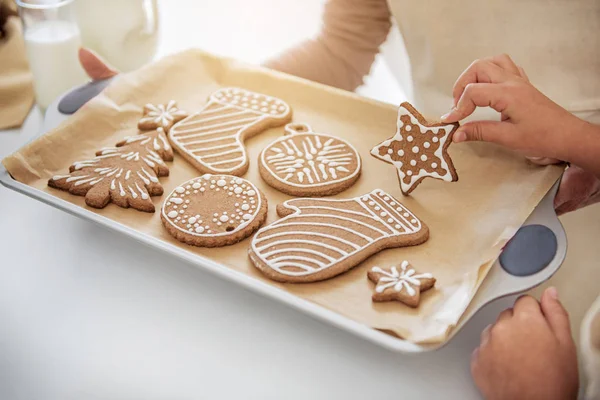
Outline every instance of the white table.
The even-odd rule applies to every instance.
[[[274,398],[298,399],[433,398],[462,399],[479,398],[469,375],[469,356],[479,340],[479,333],[511,300],[504,300],[487,307],[475,317],[450,345],[437,352],[415,356],[395,354],[226,282],[144,246],[0,186],[0,249],[2,253],[0,294],[0,399],[125,399]],[[21,131],[0,132],[0,158],[37,135],[42,117],[35,110]]]

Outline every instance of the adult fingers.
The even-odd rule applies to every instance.
[[[509,122],[487,121],[473,121],[463,125],[453,134],[453,141],[456,143],[467,141],[481,141],[494,143],[509,147],[515,147],[513,127]]]
[[[514,308],[514,313],[520,315],[524,314],[528,315],[537,314],[541,314],[540,304],[536,299],[531,296],[527,295],[522,295],[524,296],[519,297],[515,303]]]
[[[453,89],[454,106],[457,105],[464,91],[469,84],[478,83],[500,83],[510,79],[510,73],[498,65],[488,60],[476,60],[461,74],[455,83]]]
[[[541,308],[545,317],[554,333],[561,343],[566,344],[573,344],[572,339],[571,330],[568,313],[559,300],[556,288],[550,287],[544,291],[541,301]]]
[[[527,160],[534,164],[544,166],[562,163],[562,161],[557,159],[546,157],[526,157]]]
[[[118,74],[119,72],[107,63],[97,54],[89,49],[83,47],[79,49],[78,57],[81,65],[89,77],[93,80],[100,80],[112,77]]]

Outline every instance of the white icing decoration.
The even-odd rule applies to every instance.
[[[414,234],[422,229],[422,223],[403,206],[397,207],[400,212],[391,207],[385,197],[393,198],[381,190],[376,190],[367,195],[346,200],[326,199],[295,199],[284,202],[282,206],[295,212],[259,230],[252,240],[251,249],[254,255],[270,268],[281,274],[289,276],[303,276],[315,274],[340,263],[360,251],[381,241],[400,236]],[[388,218],[384,220],[375,211],[370,202],[387,211]],[[414,225],[400,213],[406,212],[417,221]],[[366,228],[361,232],[348,226],[350,222],[352,226]],[[298,244],[309,245],[312,248],[299,247]],[[337,245],[329,244],[333,240]],[[327,243],[322,239],[330,239]],[[393,223],[387,222],[391,218]]]
[[[241,207],[242,210],[245,211],[249,210],[250,208],[251,207],[247,204],[243,204]]]
[[[407,269],[409,265],[408,261],[403,261],[401,265],[401,271],[398,271],[396,266],[391,267],[391,272],[386,271],[376,266],[372,268],[372,272],[383,274],[378,280],[375,290],[378,293],[383,293],[386,289],[390,288],[396,292],[400,293],[404,290],[411,296],[416,295],[416,290],[413,286],[420,288],[420,279],[429,279],[433,277],[432,274],[428,273],[416,274],[415,269]]]
[[[288,124],[285,129],[290,135],[278,139],[261,152],[260,163],[275,179],[284,184],[290,186],[306,188],[324,186],[346,181],[354,178],[361,171],[361,160],[356,149],[344,140],[330,135],[313,132],[309,125]],[[357,165],[352,171],[348,169],[353,162]],[[303,128],[299,134],[297,128]]]
[[[172,100],[167,104],[160,104],[156,106],[152,104],[148,104],[144,107],[147,109],[144,116],[140,120],[140,124],[145,124],[150,123],[156,125],[159,129],[168,130],[174,122],[176,118],[181,118],[187,116],[185,112],[176,107],[176,102]],[[161,149],[156,147],[156,143],[155,145],[156,150]]]
[[[174,218],[178,216],[178,215],[177,211],[171,211],[166,215],[170,218]]]
[[[245,132],[263,124],[267,121],[279,120],[288,118],[291,108],[285,103],[281,102],[283,109],[279,111],[275,110],[267,112],[250,108],[247,103],[239,104],[233,92],[235,90],[240,90],[248,96],[255,94],[242,89],[224,88],[212,94],[207,105],[200,111],[174,125],[169,132],[169,137],[174,144],[206,169],[220,173],[230,173],[247,164],[248,156],[242,141]],[[261,100],[271,104],[279,100],[272,97],[256,93]]]

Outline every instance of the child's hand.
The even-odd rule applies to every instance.
[[[515,150],[527,156],[536,157],[545,157],[563,160],[568,159],[566,142],[572,134],[583,129],[586,123],[573,115],[552,101],[535,88],[529,81],[524,71],[519,67],[506,54],[487,59],[478,60],[471,64],[458,79],[453,89],[454,108],[441,118],[445,122],[455,122],[463,119],[472,114],[477,107],[490,107],[501,113],[501,121],[480,121],[464,123],[454,135],[454,142],[460,142],[467,140],[493,142]]]
[[[480,347],[473,352],[471,363],[471,370],[475,383],[486,399],[535,400],[559,400],[576,399],[578,392],[578,367],[575,347],[571,334],[568,314],[559,301],[555,289],[551,288],[544,292],[541,303],[529,296],[521,297],[515,304],[514,308],[502,312],[495,324],[482,331]]]

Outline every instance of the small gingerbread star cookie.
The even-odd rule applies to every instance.
[[[386,270],[379,267],[375,266],[367,273],[368,278],[377,285],[371,298],[374,302],[399,301],[411,307],[416,308],[420,302],[420,293],[430,289],[434,287],[436,280],[430,273],[417,273],[407,261],[403,261],[399,266],[393,266]]]
[[[450,182],[459,180],[457,174],[447,150],[452,141],[453,134],[459,127],[458,123],[448,124],[427,122],[423,116],[409,103],[403,102],[399,108],[396,134],[391,138],[384,141],[373,148],[370,153],[377,158],[394,165],[397,169],[402,193],[407,195],[415,189],[425,177],[429,177]]]
[[[186,118],[189,115],[184,111],[179,109],[175,101],[171,100],[168,104],[158,104],[160,105],[147,104],[144,108],[144,115],[138,123],[138,128],[143,131],[148,130],[154,130],[160,128],[164,129],[164,131],[168,133],[169,129],[176,123]]]

